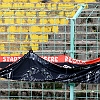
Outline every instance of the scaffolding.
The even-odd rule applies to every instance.
[[[97,3],[89,3],[84,5],[84,4],[74,4],[72,3],[68,4],[64,3],[47,3],[46,5],[43,3],[19,3],[21,4],[15,3],[7,3],[8,6],[4,6],[5,3],[1,3],[0,6],[0,55],[3,56],[13,56],[25,54],[31,47],[35,53],[41,56],[49,56],[47,55],[53,56],[61,54],[65,54],[69,55],[73,58],[81,60],[88,60],[97,58],[100,54],[100,49],[99,51],[100,45],[100,4],[99,2]],[[5,99],[10,100],[17,99],[22,100],[20,99],[33,100],[47,100],[51,99],[56,100],[90,100],[99,100],[100,97],[99,84],[90,84],[72,83],[68,84],[64,83],[51,83],[47,82],[45,83],[41,83],[14,81],[5,80],[1,79],[0,84],[0,100]]]

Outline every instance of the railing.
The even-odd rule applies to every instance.
[[[4,100],[2,99],[9,100],[13,100],[11,99],[18,100],[24,100],[22,99],[27,100],[25,99],[34,100],[32,99],[37,100],[47,100],[51,99],[56,100],[69,100],[70,98],[70,93],[69,84],[64,83],[52,82],[54,83],[50,82],[31,82],[17,81],[13,81],[1,80],[0,83],[0,100]],[[76,83],[75,85],[74,94],[75,92],[74,100],[99,100],[100,96],[100,91],[99,86],[100,88],[99,84],[94,84]]]
[[[23,7],[22,5],[18,5],[14,6],[13,5],[18,3],[11,3],[11,5],[8,10],[8,8],[7,7],[1,6],[0,13],[0,53],[1,56],[13,56],[24,55],[28,50],[32,48],[34,52],[41,56],[44,55],[56,55],[66,53],[68,56],[70,53],[70,19],[75,13],[78,9],[80,5],[69,3],[70,4],[62,3],[50,3],[44,4],[46,3],[40,3],[43,7],[40,6],[35,3],[23,3]],[[99,57],[100,52],[99,48],[100,42],[99,43],[100,38],[99,34],[100,32],[100,28],[99,30],[100,24],[99,25],[100,19],[99,15],[100,11],[100,3],[88,3],[87,5],[80,15],[76,20],[75,27],[75,37],[74,42],[75,54],[75,58],[85,60],[89,59],[93,59]],[[41,7],[41,9],[37,8]],[[45,9],[44,10],[44,11],[41,10]],[[68,19],[65,18],[69,17],[68,18]],[[3,4],[2,2],[1,5]]]

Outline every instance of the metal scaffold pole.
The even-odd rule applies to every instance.
[[[70,36],[70,55],[73,59],[74,57],[74,33],[75,21],[76,19],[80,14],[85,7],[85,5],[83,4],[81,4],[79,9],[78,9],[76,13],[73,17],[73,18],[70,19],[70,23],[71,27],[70,30],[71,28],[70,33],[71,31]],[[74,88],[75,84],[73,83],[68,84],[70,85],[70,100],[74,100]]]

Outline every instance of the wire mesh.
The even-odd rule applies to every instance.
[[[70,56],[70,24],[69,22],[79,7],[77,4],[71,4],[73,3],[68,4],[64,3],[46,3],[48,4],[40,3],[0,3],[0,55],[9,55],[13,56],[17,55],[24,54],[30,49],[32,48],[34,52],[41,56],[48,55],[52,55],[52,56],[65,53]],[[78,18],[76,19],[75,26],[75,36],[74,43],[75,55],[74,55],[76,59],[87,60],[96,58],[100,56],[100,49],[99,51],[100,45],[100,3],[88,3],[86,7],[82,12]],[[0,81],[0,98],[1,100],[5,99],[10,100],[16,99],[22,100],[20,99],[33,100],[52,100],[50,99],[57,100],[69,100],[69,85],[65,83],[42,83],[10,81],[7,81],[3,80],[5,81]],[[100,98],[99,84],[77,84],[76,82],[74,93],[75,91],[75,100],[99,100]]]
[[[33,51],[40,55],[50,55],[61,54],[65,52],[68,47],[65,45],[67,44],[66,39],[66,33],[69,33],[70,31],[69,24],[69,20],[65,19],[73,16],[77,10],[79,6],[77,4],[69,3],[70,4],[64,3],[46,3],[48,4],[42,3],[23,3],[23,7],[21,4],[15,3],[10,3],[10,7],[4,7],[2,3],[1,5],[0,16],[1,23],[0,24],[1,33],[0,36],[1,38],[0,43],[1,47],[0,54],[3,55],[18,55],[28,53],[26,52],[30,49],[33,49]],[[69,39],[67,36],[67,41],[69,41]],[[67,24],[68,26],[65,25]],[[68,44],[69,46],[69,43]]]
[[[1,85],[0,92],[0,100],[5,98],[5,100],[14,100],[12,99],[19,100],[24,100],[22,99],[29,100],[49,100],[53,99],[54,100],[68,100],[69,98],[69,90],[67,85],[63,83],[58,83],[54,82],[56,83],[49,82],[51,83],[47,82],[43,83],[44,82],[24,82],[20,81],[22,82],[14,81],[0,81],[0,87]]]
[[[99,13],[100,5],[98,4],[89,4],[88,7],[88,9],[85,9],[81,14],[76,21],[75,30],[75,48],[76,52],[75,57],[76,58],[84,60],[94,59],[99,57],[100,53],[99,51],[100,43],[99,45],[100,39],[100,35],[99,37],[100,31],[100,14],[99,16],[100,11]]]

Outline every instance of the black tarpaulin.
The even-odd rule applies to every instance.
[[[13,62],[0,62],[0,68],[3,68],[7,66]]]
[[[91,64],[75,64],[66,62],[64,63],[58,63],[54,64],[47,61],[43,59],[36,54],[31,51],[29,51],[29,52],[22,57],[22,58],[15,62],[9,65],[0,71],[0,77],[2,77],[8,79],[14,80],[31,81],[41,81],[46,82],[44,81],[49,81],[56,82],[54,81],[63,82],[67,82],[82,83],[100,83],[100,62],[98,62]]]

